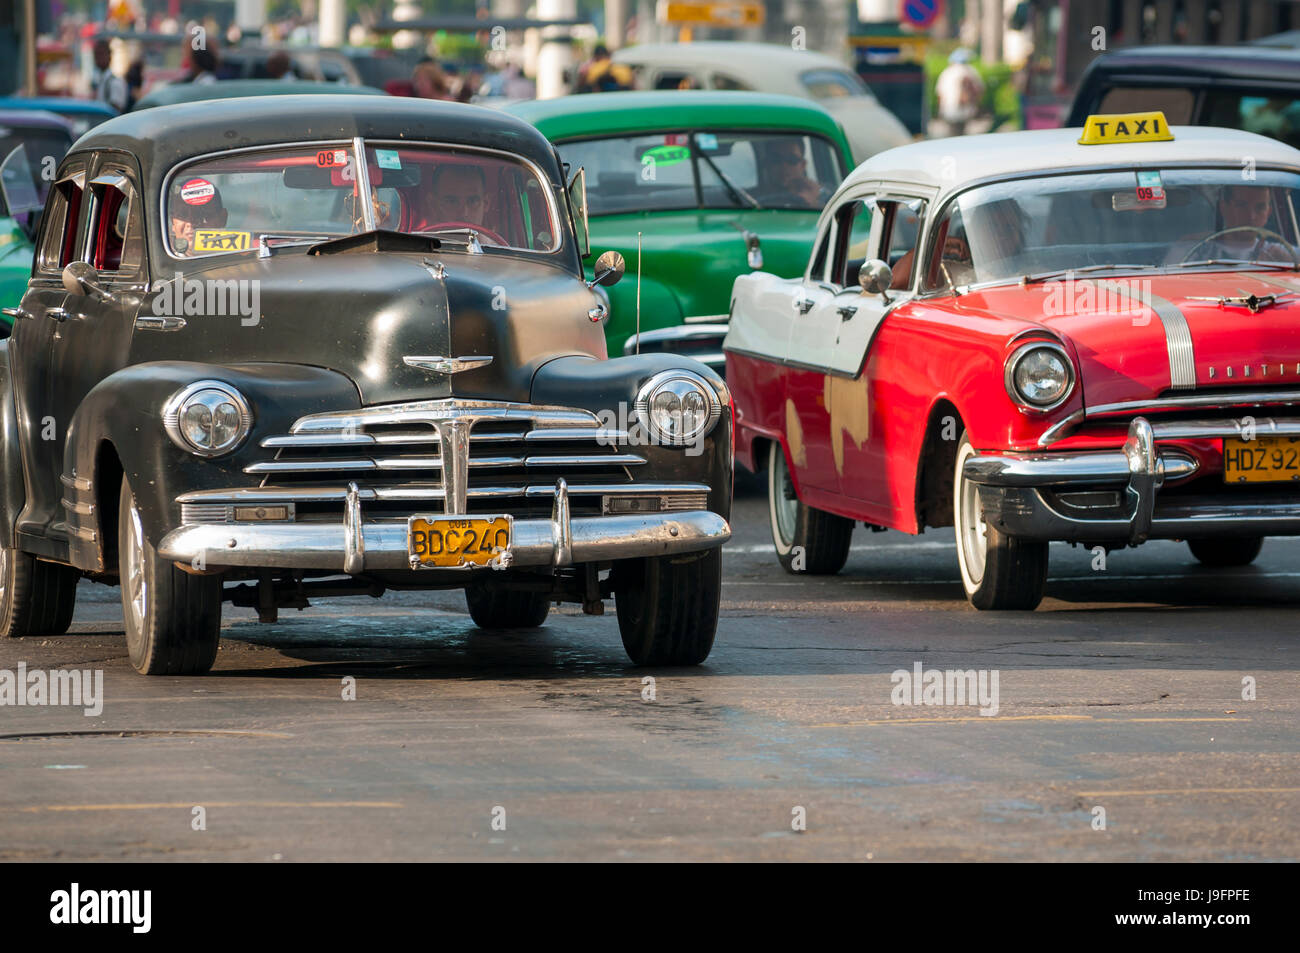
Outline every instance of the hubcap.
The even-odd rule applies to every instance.
[[[798,501],[784,456],[778,448],[772,455],[773,467],[773,478],[769,491],[777,530],[781,541],[787,546],[792,544],[796,530],[798,510]]]
[[[123,583],[128,595],[128,606],[136,631],[142,631],[147,595],[147,586],[144,575],[144,555],[142,522],[137,508],[132,501],[129,514],[129,537],[124,555],[126,562]]]
[[[959,484],[959,491],[957,495],[956,532],[960,557],[969,582],[976,587],[982,580],[985,569],[988,541],[987,537],[988,529],[980,508],[977,486],[963,477],[962,466],[971,453],[963,453],[958,456],[957,477]]]

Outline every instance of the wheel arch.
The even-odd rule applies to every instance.
[[[959,443],[965,428],[964,419],[958,407],[946,397],[940,397],[931,406],[916,469],[917,476],[914,491],[914,510],[917,528],[953,526],[953,475]]]

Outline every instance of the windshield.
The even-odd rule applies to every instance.
[[[177,255],[196,255],[248,250],[264,244],[319,241],[375,229],[439,235],[448,241],[541,252],[553,252],[561,243],[549,189],[523,162],[469,150],[403,143],[366,145],[364,174],[359,177],[352,144],[312,144],[228,154],[188,164],[172,175],[165,200],[170,246]],[[369,190],[371,198],[369,211],[362,196]]]
[[[1172,269],[1201,261],[1250,261],[1291,266],[1297,253],[1296,199],[1300,198],[1300,174],[1233,168],[1122,171],[1054,176],[992,184],[970,190],[949,204],[933,236],[942,244],[942,265],[954,285],[1007,281],[1071,271]],[[947,286],[935,261],[929,276],[930,288]]]
[[[844,70],[820,69],[803,72],[800,76],[800,80],[810,96],[816,99],[824,99],[872,95],[858,75]]]
[[[844,174],[832,144],[819,136],[797,133],[707,132],[683,131],[570,142],[558,146],[562,157],[571,169],[586,168],[589,214],[595,216],[630,212],[714,208],[821,209]]]

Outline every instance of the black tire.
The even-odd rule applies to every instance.
[[[1206,567],[1223,568],[1248,565],[1253,562],[1261,550],[1264,537],[1246,537],[1244,538],[1190,539],[1186,541],[1193,556]]]
[[[971,604],[981,610],[1032,610],[1042,601],[1047,576],[1049,555],[1047,542],[1008,536],[984,522],[975,487],[963,478],[963,463],[974,451],[968,436],[963,432],[957,453],[954,477],[954,525],[959,566],[964,590]]]
[[[721,590],[721,549],[670,556],[644,558],[618,561],[613,568],[613,585],[620,631],[625,650],[634,664],[649,666],[690,666],[702,663],[710,653],[715,637],[719,614]]]
[[[783,448],[777,441],[770,443],[768,466],[768,487],[769,521],[777,557],[787,572],[794,574],[829,575],[838,573],[847,561],[855,521],[810,507],[797,499]]]
[[[549,613],[550,601],[548,593],[540,592],[513,590],[489,584],[470,584],[465,591],[466,601],[471,618],[478,627],[484,629],[511,629],[536,628],[544,623]]]
[[[159,558],[153,545],[144,537],[130,486],[123,480],[119,502],[119,561],[121,594],[129,657],[133,667],[143,675],[202,675],[211,669],[218,651],[222,598],[222,577],[218,575],[196,575],[178,569],[172,562]],[[142,593],[137,584],[144,582]]]
[[[71,567],[42,561],[24,552],[6,547],[0,547],[0,637],[22,637],[40,635],[60,635],[68,632],[75,610],[76,588],[80,573]]]

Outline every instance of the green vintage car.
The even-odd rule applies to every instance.
[[[792,97],[757,93],[675,91],[604,93],[512,104],[504,109],[531,122],[556,145],[570,176],[584,170],[592,254],[585,263],[589,275],[597,253],[617,249],[627,261],[627,279],[609,290],[608,348],[611,356],[656,350],[690,355],[722,372],[721,342],[726,332],[732,283],[737,276],[758,269],[791,278],[804,273],[821,208],[852,166],[850,149],[839,123],[818,104]]]

